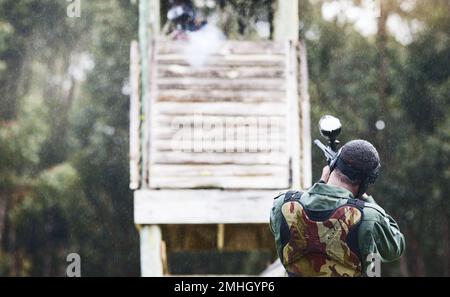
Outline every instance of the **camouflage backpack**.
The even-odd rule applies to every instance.
[[[347,203],[333,210],[317,211],[307,209],[302,203],[301,199],[302,193],[289,191],[285,194],[283,203],[281,207],[282,222],[279,229],[282,249],[277,252],[289,276],[360,276],[362,271],[357,241],[358,228],[363,214],[364,202],[356,199],[348,199]]]

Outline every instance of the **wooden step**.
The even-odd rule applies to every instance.
[[[232,135],[223,137],[225,139],[232,138],[234,142],[227,140],[230,149],[241,146],[238,145],[248,145],[249,141],[259,141],[258,145],[262,148],[269,144],[271,146],[267,149],[278,149],[279,146],[283,146],[286,141],[286,131],[282,129],[271,128],[271,130],[259,131],[255,134],[248,131],[238,132],[232,131],[226,131],[223,133],[229,133]],[[186,136],[182,134],[187,132],[182,131],[181,128],[163,127],[165,128],[157,127],[152,135],[152,140],[154,143],[162,141],[158,144],[162,147],[167,147],[172,145],[182,150],[186,150],[188,145],[190,147],[196,145],[194,141],[204,141],[208,135],[207,131],[203,132],[203,135],[192,130],[191,135]],[[174,143],[168,143],[164,141],[171,141]],[[182,137],[189,137],[189,139],[185,139]],[[187,143],[182,141],[189,141]]]
[[[134,198],[134,216],[136,224],[189,224],[252,223],[258,223],[267,224],[269,221],[269,213],[273,203],[273,199],[281,190],[231,190],[225,191],[217,189],[201,190],[172,189],[168,190],[141,190],[135,191]]]
[[[285,165],[248,165],[244,166],[240,165],[226,164],[219,165],[215,164],[202,164],[198,165],[186,164],[168,164],[160,165],[156,164],[151,167],[152,172],[161,177],[183,177],[214,176],[242,177],[257,176],[262,176],[281,175],[285,173],[286,169]]]
[[[272,165],[203,165],[182,164],[160,165],[156,164],[151,166],[150,176],[152,176],[150,186],[154,188],[217,188],[240,189],[282,189],[288,187],[289,177],[288,166]],[[260,169],[259,173],[254,170]]]
[[[175,189],[185,188],[186,189],[205,189],[212,188],[235,189],[256,189],[254,190],[263,189],[284,189],[289,187],[289,182],[288,171],[286,167],[285,173],[283,175],[275,176],[263,176],[255,177],[251,176],[247,177],[207,176],[189,177],[163,177],[153,174],[150,183],[150,187],[154,188]]]
[[[288,156],[284,153],[275,152],[271,153],[218,153],[194,153],[172,152],[164,152],[154,151],[152,158],[152,164],[240,164],[263,165],[267,164],[278,165],[288,165]]]
[[[286,48],[285,44],[280,42],[266,41],[222,41],[218,48],[217,52],[221,54],[286,54]],[[159,41],[157,44],[158,54],[168,54],[179,53],[185,51],[189,44],[188,42],[182,41]]]
[[[210,66],[218,66],[237,67],[241,66],[256,67],[254,66],[263,67],[284,67],[285,64],[284,57],[273,59],[273,56],[268,55],[266,60],[262,57],[257,59],[247,59],[244,57],[237,59],[227,59],[221,56],[216,56],[212,55],[204,58],[204,62],[199,68]],[[156,61],[158,65],[176,65],[189,66],[191,65],[186,57],[181,55],[177,57],[179,58],[171,57],[157,56]]]
[[[196,90],[214,90],[218,89],[225,90],[253,90],[260,91],[264,90],[281,91],[286,90],[286,84],[285,80],[277,78],[265,79],[226,79],[204,78],[196,78],[185,77],[181,78],[160,78],[155,81],[159,90],[171,90],[175,89]]]
[[[259,62],[275,62],[284,63],[285,59],[285,55],[262,54],[240,55],[233,54],[227,55],[221,55],[217,53],[211,53],[209,54],[205,53],[205,55],[213,60],[213,61],[218,60],[229,62],[231,63],[236,62],[236,63],[241,62],[250,62],[256,65]],[[165,54],[156,56],[156,61],[160,62],[165,65],[167,62],[183,60],[190,57],[188,54],[182,53],[178,53],[174,54]],[[203,53],[199,53],[200,56]]]
[[[162,115],[154,115],[152,123],[156,123],[160,127],[173,127],[178,128],[182,125],[199,125],[203,128],[207,129],[215,125],[223,125],[224,127],[232,125],[235,127],[252,125],[256,126],[262,130],[277,127],[286,128],[286,121],[285,117],[275,116],[241,117],[231,116],[209,116],[187,115],[174,116]]]
[[[198,151],[205,152],[225,152],[227,149],[235,151],[241,150],[244,148],[251,152],[257,152],[268,153],[275,150],[279,152],[286,152],[286,150],[284,138],[272,139],[265,135],[258,139],[253,135],[249,138],[239,141],[229,142],[226,146],[224,141],[214,141],[214,138],[210,141],[204,141],[201,139],[197,141],[193,140],[181,140],[179,141],[171,139],[161,139],[153,140],[153,146],[157,151],[162,152],[180,151],[181,152],[189,151],[198,152]]]
[[[158,65],[157,70],[158,74],[157,77],[162,78],[177,78],[181,77],[222,78],[228,79],[245,78],[284,78],[286,69],[283,67],[260,67],[256,65],[251,67],[245,66],[228,67],[224,66],[214,66],[194,67],[179,65],[164,65]]]
[[[275,102],[252,103],[230,102],[212,102],[204,103],[200,102],[190,103],[164,102],[159,102],[152,107],[153,115],[163,114],[170,115],[193,115],[197,114],[202,115],[209,115],[248,116],[285,116],[287,112],[286,108],[286,104]]]
[[[266,102],[286,102],[286,92],[283,90],[268,90],[264,91],[254,90],[208,90],[202,89],[198,90],[180,89],[162,89],[158,91],[156,100],[162,102],[166,101],[179,102],[215,102],[219,101],[226,102],[259,103]]]

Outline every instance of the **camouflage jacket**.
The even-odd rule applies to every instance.
[[[338,276],[343,275],[357,276],[363,274],[370,263],[366,258],[373,253],[378,254],[383,262],[387,262],[395,260],[401,256],[405,248],[405,240],[396,222],[369,196],[365,198],[366,206],[362,209],[362,213],[356,208],[346,207],[350,200],[355,201],[351,192],[343,188],[321,183],[317,183],[301,196],[301,203],[296,203],[297,214],[303,210],[303,206],[309,210],[318,211],[329,211],[335,209],[342,209],[341,214],[337,213],[338,217],[345,217],[342,221],[334,224],[345,230],[339,231],[338,238],[347,236],[349,227],[353,224],[358,226],[355,233],[355,244],[358,251],[357,257],[349,248],[347,244],[340,244],[332,243],[332,246],[324,246],[324,253],[335,255],[339,258],[340,253],[343,265],[335,267],[332,261],[325,260],[332,271],[327,272],[313,263],[307,267],[298,261],[295,268],[303,269],[301,275],[334,275]],[[283,222],[287,223],[289,229],[297,228],[297,237],[310,237],[308,223],[296,216],[289,219],[286,214],[293,211],[293,204],[289,207],[285,202],[285,194],[281,194],[274,199],[274,204],[271,212],[270,223],[271,230],[274,235],[277,251],[283,264],[289,273],[287,259],[293,252],[293,246],[298,248],[298,243],[303,244],[297,239],[297,243],[286,244],[282,237]],[[314,226],[317,233],[328,226]],[[323,240],[317,237],[316,241],[320,241],[319,246]],[[312,271],[310,267],[315,267],[317,271]],[[330,232],[326,231],[328,237]]]

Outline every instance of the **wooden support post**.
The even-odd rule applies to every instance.
[[[143,225],[140,229],[141,268],[141,275],[144,277],[158,277],[163,276],[162,244],[162,236],[160,227],[156,225]]]
[[[306,45],[303,39],[299,41],[299,56],[298,60],[299,70],[299,93],[300,99],[301,137],[301,165],[302,179],[301,183],[303,189],[309,188],[312,184],[312,168],[311,145],[311,137],[310,114],[310,100],[308,88],[309,81],[307,57]]]
[[[287,91],[289,118],[289,134],[288,136],[291,143],[289,149],[289,153],[291,157],[291,179],[292,177],[291,188],[296,190],[301,188],[301,167],[300,163],[301,159],[301,138],[299,114],[300,114],[299,108],[298,83],[297,81],[298,73],[296,47],[294,41],[290,40],[288,42],[287,67]]]
[[[225,224],[218,224],[217,227],[218,227],[217,232],[217,247],[219,251],[223,250],[224,246],[225,232]]]
[[[147,116],[146,112],[147,104],[147,96],[148,90],[147,86],[148,78],[148,63],[149,57],[148,49],[149,41],[148,30],[149,32],[148,23],[148,11],[149,9],[147,0],[140,0],[139,5],[139,44],[140,48],[141,82],[141,119],[142,123],[141,130],[141,151],[142,155],[141,172],[141,183],[142,187],[146,187],[148,182],[147,177],[148,167],[147,169],[148,161],[148,149],[147,142],[148,144],[147,127]]]
[[[277,6],[275,14],[274,33],[274,40],[278,41],[293,40],[298,40],[299,32],[299,12],[298,8],[299,4],[298,0],[277,0]]]
[[[167,246],[165,241],[162,241],[161,244],[161,252],[162,260],[163,270],[163,274],[167,275],[168,273],[169,275],[168,259],[167,250]]]
[[[310,120],[309,114],[310,112],[309,99],[307,91],[307,76],[306,53],[302,52],[300,56],[301,60],[297,61],[297,50],[299,46],[299,0],[277,0],[277,6],[274,23],[274,39],[277,41],[288,42],[287,72],[288,76],[287,83],[288,86],[287,90],[289,102],[290,118],[290,127],[289,136],[292,142],[292,147],[290,152],[291,158],[292,188],[296,189],[309,187],[311,183],[311,152]],[[304,50],[304,44],[300,44],[300,50]]]
[[[148,178],[149,170],[148,166],[149,154],[149,150],[150,100],[150,84],[151,58],[152,54],[150,46],[158,36],[160,31],[160,0],[140,0],[139,5],[139,41],[141,57],[141,104],[142,108],[141,110],[143,117],[142,116],[141,143],[142,161],[141,174],[143,187],[148,187]]]
[[[139,169],[140,157],[140,137],[139,133],[140,129],[140,105],[139,92],[140,86],[139,79],[140,81],[139,50],[137,41],[132,41],[130,49],[130,90],[131,88],[130,97],[130,129],[129,146],[130,164],[129,162],[130,170],[130,189],[134,190],[138,188],[140,184],[140,174]]]

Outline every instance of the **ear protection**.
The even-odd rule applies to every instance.
[[[364,194],[370,184],[373,184],[378,178],[381,166],[380,164],[370,172],[368,173],[361,172],[361,171],[354,168],[343,160],[340,157],[342,147],[337,153],[335,158],[330,162],[330,172],[337,168],[345,175],[352,180],[361,180],[359,190],[356,196],[359,197]]]

